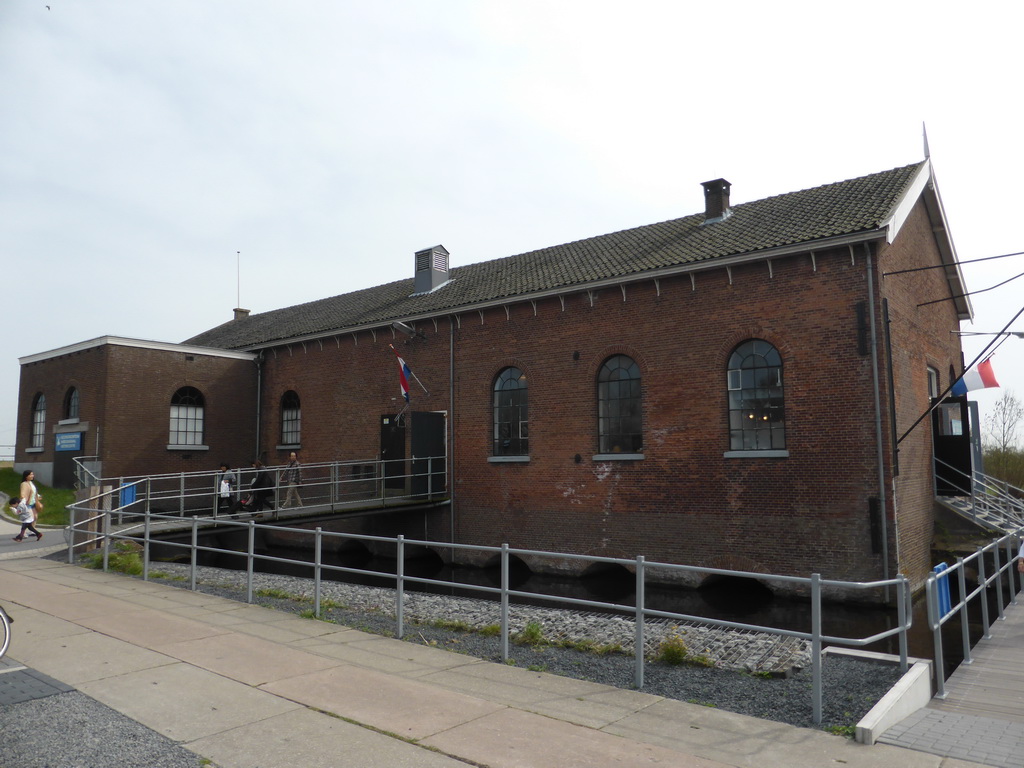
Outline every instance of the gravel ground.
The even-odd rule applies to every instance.
[[[15,768],[123,768],[129,767],[198,768],[203,764],[200,757],[170,740],[78,691],[73,691],[0,708],[0,766]]]

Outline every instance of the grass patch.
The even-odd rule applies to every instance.
[[[706,656],[699,654],[692,654],[682,636],[685,632],[677,629],[672,633],[662,640],[654,657],[656,661],[673,666],[684,665],[703,667],[713,667],[714,665]]]
[[[481,635],[487,637],[497,637],[501,635],[501,624],[491,624],[480,628],[476,631]]]
[[[471,625],[464,621],[459,620],[439,619],[429,623],[436,628],[452,631],[461,632],[470,632],[474,630]]]
[[[853,740],[856,736],[856,726],[850,726],[832,725],[822,729],[834,735],[840,736]]]
[[[65,526],[69,524],[71,518],[65,507],[75,501],[75,491],[70,489],[55,489],[35,481],[38,492],[43,498],[44,510],[38,521],[42,525]],[[0,469],[0,490],[10,498],[20,494],[21,474],[9,467]],[[7,504],[3,513],[9,516]]]
[[[522,645],[541,645],[548,643],[544,637],[542,625],[539,622],[531,621],[519,632],[514,635],[512,639],[515,644]]]
[[[278,599],[289,600],[297,602],[311,602],[312,598],[299,595],[277,588],[261,588],[255,590],[254,593],[256,596],[274,599]]]
[[[579,639],[575,640],[567,640],[557,643],[558,646],[564,648],[601,656],[624,653],[624,650],[620,643],[606,644],[601,644],[589,639]]]
[[[138,543],[130,541],[119,541],[114,544],[108,555],[108,570],[135,576],[141,576],[143,572],[143,564],[141,555],[142,547]],[[84,554],[82,558],[83,564],[88,568],[103,569],[103,551],[93,551]]]

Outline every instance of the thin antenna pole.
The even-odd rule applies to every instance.
[[[241,308],[240,293],[240,251],[236,251],[236,265],[237,287],[237,301],[236,306]]]

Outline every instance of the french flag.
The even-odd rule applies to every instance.
[[[991,360],[985,360],[976,367],[965,373],[953,386],[951,390],[952,395],[957,396],[965,395],[969,391],[999,386],[992,369]]]
[[[394,352],[397,358],[399,370],[400,385],[404,399],[408,403],[410,399],[409,396],[409,387],[408,380],[411,375],[411,370],[400,355],[393,345],[388,345]]]

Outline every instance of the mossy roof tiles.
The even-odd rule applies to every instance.
[[[413,296],[413,278],[233,320],[188,339],[185,343],[229,349],[255,348],[294,339],[385,323],[393,320],[470,309],[477,305],[595,283],[678,267],[879,229],[884,224],[923,164],[917,163],[884,172],[733,206],[729,217],[704,227],[702,213],[452,269],[449,283],[430,293]]]

